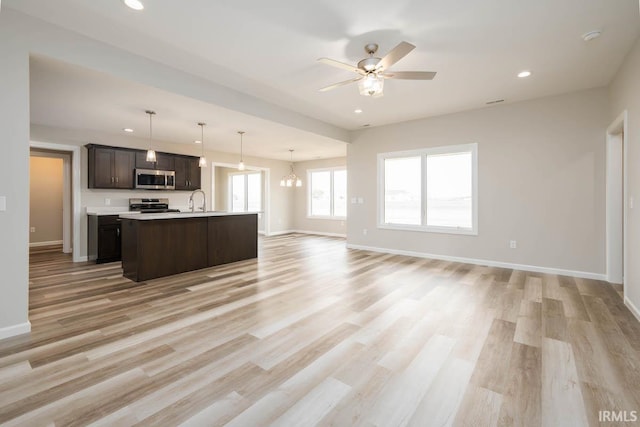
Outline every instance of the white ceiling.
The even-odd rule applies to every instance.
[[[337,126],[352,130],[367,124],[374,126],[483,107],[487,101],[502,99],[512,102],[607,85],[640,32],[637,0],[455,0],[340,1],[336,0],[299,1],[229,0],[142,0],[146,7],[141,13],[130,10],[119,0],[88,1],[84,0],[5,0],[4,5],[97,39]],[[318,88],[352,77],[351,73],[317,63],[316,59],[323,56],[354,64],[364,56],[363,46],[370,42],[378,43],[382,55],[403,39],[418,47],[391,69],[438,71],[434,81],[386,81],[384,97],[375,99],[360,96],[355,85],[346,86],[320,94]],[[602,29],[602,37],[587,43],[580,36],[593,29]],[[519,80],[515,74],[524,69],[532,70],[533,77]],[[360,116],[353,113],[356,107],[365,110]],[[192,61],[177,60],[187,55]],[[113,113],[117,106],[105,106]]]
[[[124,134],[123,127],[135,130],[131,135],[143,138],[149,137],[149,117],[144,111],[150,109],[156,112],[153,121],[153,139],[195,145],[194,140],[201,140],[201,131],[198,122],[205,122],[204,133],[205,146],[207,150],[236,153],[240,151],[240,138],[236,131],[242,130],[246,132],[243,138],[244,155],[284,160],[290,160],[289,149],[294,149],[294,161],[341,157],[346,155],[345,143],[211,104],[77,66],[42,57],[32,56],[30,60],[30,107],[31,121],[36,124],[73,129],[95,130],[110,133],[118,132]],[[201,149],[199,145],[192,150],[196,152]]]

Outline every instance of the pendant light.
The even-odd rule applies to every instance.
[[[290,173],[282,178],[280,182],[280,186],[285,187],[291,187],[295,185],[297,187],[301,187],[302,183],[301,179],[295,174],[293,166],[293,149],[289,149],[291,160],[290,169]]]
[[[243,134],[246,132],[242,131],[240,131],[236,132],[240,135],[240,161],[238,165],[238,170],[242,171],[245,170],[245,166],[243,160]]]
[[[152,142],[152,117],[156,114],[155,111],[150,110],[146,110],[146,114],[150,115],[149,116],[150,129],[149,132],[149,147],[146,154],[146,161],[155,163],[156,161],[156,153],[153,149]]]
[[[207,167],[207,161],[204,152],[204,145],[205,145],[204,141],[203,130],[206,123],[200,122],[198,122],[198,126],[202,127],[201,128],[201,146],[202,150],[201,152],[201,156],[199,160],[199,167],[204,168],[202,167]]]

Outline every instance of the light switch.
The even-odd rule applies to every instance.
[[[0,196],[0,211],[6,211],[6,196]]]
[[[364,203],[364,199],[361,197],[359,197],[358,200],[358,204],[362,204]]]
[[[634,197],[629,197],[629,208],[632,209],[634,208]]]
[[[358,203],[357,202],[357,198],[356,197],[352,197],[351,199],[351,203],[354,204]]]

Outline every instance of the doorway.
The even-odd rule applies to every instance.
[[[69,214],[70,206],[64,203],[69,196],[70,190],[70,181],[64,178],[69,177],[70,158],[68,154],[31,149],[30,154],[30,175],[29,246],[31,250],[35,248],[46,248],[51,251],[61,251],[65,253],[71,253],[69,225],[70,218]]]
[[[227,211],[258,211],[258,233],[269,236],[269,209],[270,205],[269,188],[269,168],[246,166],[245,171],[238,171],[237,164],[217,163],[212,163],[211,185],[212,191],[212,210]]]
[[[62,213],[62,251],[66,253],[71,253],[73,262],[77,262],[86,261],[86,257],[80,257],[81,194],[80,185],[80,147],[78,146],[60,144],[34,141],[30,141],[30,146],[31,154],[36,153],[36,157],[45,157],[62,159],[63,165],[63,190]]]
[[[624,284],[627,260],[626,240],[624,236],[626,228],[627,146],[625,139],[627,123],[627,112],[625,111],[607,128],[606,143],[606,270],[607,280],[611,283]]]

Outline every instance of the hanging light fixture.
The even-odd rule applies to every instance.
[[[156,114],[155,111],[150,110],[146,110],[146,114],[150,115],[149,116],[150,129],[149,132],[149,147],[146,154],[146,161],[155,163],[156,161],[156,154],[154,150],[153,151],[152,140],[152,117]]]
[[[293,149],[289,150],[291,156],[290,173],[282,178],[280,182],[280,186],[285,187],[291,187],[295,185],[297,187],[301,187],[302,183],[301,179],[295,174],[293,166]]]
[[[383,96],[384,78],[375,72],[369,72],[366,76],[359,81],[358,85],[360,94],[365,96],[378,97]]]
[[[207,161],[204,152],[204,141],[203,130],[206,123],[200,122],[198,122],[198,126],[202,127],[201,128],[201,147],[202,151],[201,152],[201,156],[199,160],[199,167],[204,168],[202,167],[207,167]]]
[[[243,134],[246,132],[242,131],[238,131],[238,133],[240,136],[240,161],[238,165],[238,170],[242,171],[245,170],[245,166],[243,160]]]

